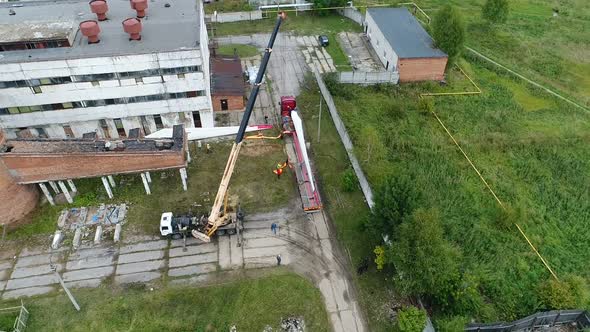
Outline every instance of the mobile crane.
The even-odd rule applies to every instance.
[[[206,242],[210,242],[211,238],[217,229],[233,222],[235,217],[231,214],[227,213],[227,191],[243,141],[247,126],[265,73],[272,51],[273,46],[281,24],[286,17],[285,12],[280,12],[277,17],[276,24],[272,33],[266,49],[252,90],[237,134],[230,153],[211,211],[204,227],[199,227],[192,229],[191,234],[196,238]]]

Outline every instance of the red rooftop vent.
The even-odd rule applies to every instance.
[[[145,11],[148,7],[148,3],[147,0],[130,0],[132,9],[133,9],[137,11],[137,18],[144,18],[146,14]]]
[[[81,22],[79,26],[82,34],[88,38],[88,43],[90,44],[97,43],[100,41],[98,37],[98,36],[100,32],[100,28],[97,21],[92,20],[89,20]]]
[[[108,10],[108,6],[106,1],[104,0],[93,0],[89,2],[91,9],[92,12],[97,14],[98,21],[103,21],[107,19],[106,14]]]
[[[128,33],[130,36],[130,40],[141,40],[141,35],[142,25],[140,20],[136,18],[128,18],[122,22],[124,31]]]

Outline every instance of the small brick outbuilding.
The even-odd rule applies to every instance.
[[[369,8],[366,13],[364,31],[386,70],[399,72],[400,82],[407,82],[433,80],[443,80],[448,57],[444,52],[434,47],[434,41],[413,15],[405,8]]]
[[[236,57],[227,58],[221,57],[211,58],[211,91],[213,110],[217,112],[220,111],[243,111],[245,106],[244,100],[245,86],[240,58]]]

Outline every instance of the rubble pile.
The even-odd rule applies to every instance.
[[[281,322],[281,327],[282,331],[287,332],[301,332],[305,331],[305,324],[303,318],[299,318],[291,317],[289,318],[283,319]]]

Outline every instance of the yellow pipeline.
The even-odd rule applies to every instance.
[[[464,95],[473,95],[480,94],[483,92],[482,91],[479,87],[471,78],[460,66],[456,64],[456,66],[465,77],[469,80],[471,84],[475,87],[476,91],[456,92],[434,93],[424,93],[420,94],[421,97],[428,96],[453,96]]]

